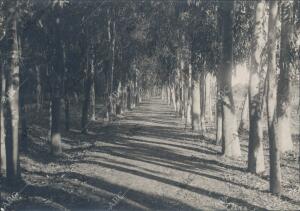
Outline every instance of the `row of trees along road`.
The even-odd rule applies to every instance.
[[[299,78],[299,72],[294,71],[299,67],[299,33],[300,29],[299,16],[299,1],[209,1],[192,0],[180,1],[101,1],[50,0],[41,1],[1,0],[1,26],[1,170],[12,185],[20,178],[19,147],[26,153],[28,139],[26,109],[48,110],[49,128],[49,142],[51,146],[51,153],[56,156],[62,153],[61,134],[62,129],[68,131],[72,125],[70,118],[74,102],[81,102],[81,133],[87,133],[88,124],[99,116],[96,112],[97,105],[103,103],[105,110],[105,118],[109,120],[115,116],[135,107],[141,100],[142,96],[148,95],[152,87],[159,87],[164,100],[173,107],[180,118],[196,132],[205,135],[207,126],[211,123],[215,124],[216,144],[222,145],[222,153],[226,156],[236,158],[241,156],[236,111],[232,86],[232,75],[236,63],[245,62],[250,70],[249,89],[245,99],[244,108],[248,107],[249,127],[248,171],[259,175],[265,171],[263,144],[263,121],[267,119],[270,157],[270,192],[280,193],[281,176],[280,167],[280,154],[293,149],[293,145],[289,126],[290,102],[290,79]]]

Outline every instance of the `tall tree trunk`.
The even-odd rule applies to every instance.
[[[223,9],[223,64],[224,68],[222,72],[221,71],[222,77],[221,91],[223,92],[222,97],[222,108],[223,114],[222,118],[223,138],[222,151],[225,156],[233,157],[237,157],[241,156],[240,146],[239,139],[237,135],[235,108],[232,92],[232,84],[233,50],[233,19],[234,5],[234,1],[228,1],[222,2],[223,6],[222,11]]]
[[[36,64],[35,68],[36,72],[36,96],[37,110],[40,111],[42,107],[42,87],[41,78],[40,69]]]
[[[200,76],[200,129],[202,134],[205,134],[206,130],[205,118],[206,110],[206,85],[205,79],[206,81],[206,73],[204,72],[202,72]],[[205,72],[205,69],[204,70]]]
[[[24,83],[25,83],[27,79],[23,76],[25,75],[20,75],[20,79],[21,83],[19,86],[19,90],[20,96],[19,98],[20,102],[20,110],[21,128],[21,142],[20,147],[23,152],[27,152],[28,148],[28,144],[27,127],[26,115],[25,104],[25,94]],[[19,58],[22,58],[22,53],[21,40],[19,36],[18,42],[18,46]],[[20,67],[20,69],[22,73],[22,69]]]
[[[91,88],[90,86],[91,90],[90,92],[91,98],[90,96],[91,100],[91,120],[96,120],[96,102],[95,85],[95,70],[94,59],[92,59],[91,64]]]
[[[176,92],[175,83],[172,84],[171,93],[172,99],[175,112],[177,112],[177,105],[176,96]]]
[[[298,1],[296,1],[295,4],[295,10],[296,10],[295,14],[296,20],[295,18],[296,22],[296,26],[295,31],[298,38],[299,40],[300,34],[300,2]],[[298,42],[300,41],[296,42],[296,53],[297,51],[299,56],[300,54],[300,42]],[[299,114],[300,108],[300,98],[298,98],[299,103],[297,111],[298,111]],[[299,158],[298,156],[299,170],[300,168],[300,153],[298,153]],[[298,152],[300,152],[300,141],[299,139],[298,148],[299,146]],[[300,66],[300,62],[298,59],[298,67]],[[300,180],[300,172],[299,174],[299,182]],[[299,94],[300,92],[300,86],[299,88]]]
[[[263,148],[263,130],[262,126],[263,116],[263,92],[264,86],[265,74],[263,70],[261,62],[262,52],[265,45],[264,38],[265,40],[264,33],[265,35],[264,26],[264,20],[266,4],[265,0],[261,0],[256,4],[255,29],[254,28],[253,50],[251,60],[251,66],[249,88],[249,128],[249,135],[248,158],[248,169],[250,172],[259,174],[265,171]]]
[[[65,104],[65,130],[68,131],[69,131],[70,127],[70,99],[68,95],[66,95],[65,98],[64,102]]]
[[[165,93],[166,97],[165,95],[165,100],[168,106],[169,102],[169,95],[168,88],[168,84],[166,84],[165,87]]]
[[[6,82],[4,72],[4,67],[5,69],[4,61],[1,68],[1,93],[0,118],[0,124],[1,140],[0,144],[1,148],[0,151],[1,155],[0,160],[1,158],[0,167],[0,172],[2,172],[4,174],[6,171],[6,154],[5,137],[5,133],[4,118],[4,114],[3,112],[4,108],[4,104],[7,99],[5,95],[5,87]]]
[[[277,103],[277,125],[279,145],[280,150],[282,153],[284,152],[293,150],[293,145],[290,128],[291,127],[290,122],[290,78],[291,70],[293,66],[293,59],[291,53],[293,49],[292,43],[294,42],[293,37],[294,30],[293,29],[293,1],[282,1],[281,30],[281,35],[280,58],[279,64],[280,68],[280,73],[278,82]]]
[[[222,143],[222,130],[223,132],[222,125],[222,106],[221,82],[220,71],[221,71],[220,69],[216,76],[217,78],[217,93],[216,112],[216,143],[217,145],[221,145]]]
[[[135,87],[134,83],[135,85],[134,81],[131,81],[130,86],[131,84],[131,107],[132,109],[135,108]]]
[[[90,104],[91,90],[92,79],[91,76],[91,61],[88,54],[90,53],[87,51],[86,59],[86,63],[87,63],[85,72],[84,89],[84,96],[82,110],[81,128],[81,132],[85,134],[87,133],[87,128]]]
[[[112,35],[111,51],[112,51],[111,56],[112,54],[111,61],[111,79],[110,77],[111,83],[110,94],[112,94],[114,90],[114,76],[115,60],[115,49],[116,33],[116,25],[114,20],[113,22],[113,27],[112,31],[113,37]]]
[[[124,85],[122,87],[122,103],[123,101],[122,106],[122,113],[126,111],[127,109],[127,95],[126,97],[127,90],[125,82]]]
[[[126,94],[127,104],[127,109],[130,110],[131,110],[131,89],[130,82],[127,86]]]
[[[5,70],[5,75],[6,83],[5,92],[6,100],[3,105],[5,134],[6,154],[7,179],[9,183],[15,183],[19,179],[20,175],[19,152],[19,130],[18,132],[19,124],[19,60],[19,54],[17,34],[17,1],[10,1],[11,6],[9,12],[9,17],[7,33],[8,40],[9,52],[8,64]]]
[[[185,112],[186,114],[185,110],[186,112],[185,107],[185,85],[183,75],[181,78],[180,87],[181,85],[180,91],[181,89],[181,119],[184,120],[185,118]]]
[[[210,122],[213,120],[212,109],[212,101],[211,94],[212,80],[212,76],[209,72],[206,76],[205,84],[205,88],[206,94],[205,92],[206,98],[205,102],[206,100],[205,109],[206,107],[205,117],[209,123]]]
[[[192,130],[195,131],[200,131],[200,117],[201,113],[200,108],[200,81],[199,74],[197,73],[195,73],[195,78],[193,78],[192,91]]]
[[[51,127],[50,131],[51,135],[51,153],[54,155],[58,155],[62,153],[61,139],[60,124],[61,102],[64,69],[64,60],[63,45],[61,37],[60,15],[61,9],[56,7],[53,11],[57,12],[57,16],[55,26],[55,43],[54,64],[52,68],[52,73],[51,75],[52,79],[51,84],[52,88],[51,93]]]
[[[189,126],[192,122],[192,64],[189,64],[189,68],[188,83],[188,96],[187,113],[187,124],[189,124]]]
[[[277,68],[277,63],[276,59],[277,49],[277,36],[278,32],[276,27],[278,19],[278,10],[279,6],[277,1],[269,1],[269,19],[268,42],[268,59],[267,82],[267,96],[266,101],[268,125],[269,142],[270,158],[270,191],[273,193],[281,193],[281,179],[280,156],[279,143],[277,127],[276,109],[277,93],[277,74],[276,76]]]
[[[121,114],[123,113],[122,108],[123,99],[122,94],[122,84],[120,80],[119,82],[117,92],[117,97],[116,95],[117,99],[116,112],[116,114]]]

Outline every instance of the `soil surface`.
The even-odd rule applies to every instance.
[[[238,161],[220,156],[221,147],[215,145],[213,127],[207,131],[207,136],[201,136],[191,131],[166,103],[157,98],[152,98],[130,111],[123,114],[110,123],[106,123],[100,118],[89,123],[87,135],[80,134],[79,125],[73,124],[69,132],[63,132],[63,154],[55,158],[49,154],[49,144],[47,138],[48,121],[46,115],[40,114],[30,123],[29,134],[30,141],[29,152],[21,156],[22,177],[23,181],[16,189],[10,189],[2,183],[1,191],[2,205],[5,209],[26,210],[40,209],[81,210],[202,210],[222,209],[245,210],[273,209],[280,210],[300,210],[299,166],[297,162],[297,152],[284,155],[282,166],[283,184],[283,193],[281,197],[272,195],[268,192],[269,187],[268,164],[268,147],[265,143],[265,156],[267,169],[265,175],[255,175],[246,172],[247,162],[247,133],[245,132],[240,136],[242,152],[242,156]],[[72,122],[80,122],[80,114],[72,116]],[[296,136],[294,137],[297,150],[298,148]]]

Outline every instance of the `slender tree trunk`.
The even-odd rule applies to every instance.
[[[204,72],[202,72],[200,76],[200,129],[202,134],[205,134],[206,130],[205,116],[206,112],[206,81],[205,83],[206,77],[206,73]]]
[[[218,71],[217,76],[217,93],[216,110],[216,143],[217,145],[221,145],[222,143],[222,130],[223,132],[222,125],[222,112],[223,114],[222,107],[222,98],[220,86],[221,86],[221,79],[220,74]],[[218,70],[220,71],[222,70]]]
[[[122,106],[122,110],[123,112],[127,110],[127,95],[126,97],[127,89],[125,83],[124,84],[122,88],[122,95],[123,101],[122,99],[123,103]]]
[[[212,76],[209,72],[206,77],[205,83],[206,83],[205,85],[206,89],[205,87],[206,94],[205,92],[206,98],[206,102],[205,109],[206,107],[205,117],[209,123],[210,122],[213,120],[212,107],[212,99],[211,94],[212,80]]]
[[[177,112],[177,107],[176,94],[176,90],[174,82],[172,85],[171,92],[173,104],[175,112]]]
[[[1,68],[1,93],[0,118],[0,125],[1,139],[0,146],[1,144],[1,149],[0,151],[1,155],[0,160],[1,158],[0,168],[0,172],[2,172],[4,174],[6,171],[6,154],[5,137],[5,133],[4,118],[4,114],[3,112],[4,108],[4,104],[7,99],[5,95],[5,87],[6,82],[4,72],[5,64],[4,66],[4,62]]]
[[[25,104],[25,96],[24,83],[25,83],[27,79],[23,76],[25,75],[21,75],[20,78],[21,84],[19,88],[20,98],[19,96],[20,104],[20,111],[21,127],[21,142],[20,147],[23,152],[27,152],[28,148],[28,144],[27,127],[26,115]],[[18,42],[18,46],[19,58],[22,58],[22,53],[21,40],[19,36]],[[21,67],[20,70],[22,71]]]
[[[136,75],[135,88],[135,105],[137,106],[139,103],[139,89],[138,82],[137,73],[136,71]],[[136,70],[137,72],[137,69]]]
[[[181,120],[182,118],[183,122],[186,116],[186,103],[185,98],[186,100],[185,96],[186,92],[185,91],[185,86],[184,79],[182,76],[181,83],[181,112],[182,110],[181,116]]]
[[[65,130],[68,131],[69,131],[70,127],[70,100],[68,95],[66,95],[65,98],[64,102],[65,104]]]
[[[20,175],[19,150],[19,133],[18,129],[19,125],[19,67],[19,54],[17,34],[17,1],[12,1],[9,13],[9,17],[7,33],[9,50],[9,55],[7,68],[5,68],[5,77],[6,81],[5,92],[6,100],[3,105],[4,109],[4,121],[6,149],[6,159],[7,175],[7,179],[9,183],[15,183],[19,179]]]
[[[81,132],[85,134],[86,132],[87,134],[87,128],[89,112],[91,97],[91,86],[92,82],[91,73],[91,62],[88,53],[89,53],[87,50],[87,55],[86,60],[87,64],[85,72],[84,91],[84,97],[82,109],[81,129]]]
[[[91,92],[90,90],[91,98],[90,96],[91,100],[91,120],[96,120],[96,103],[95,86],[95,70],[94,59],[92,59],[91,64]]]
[[[253,47],[253,52],[251,60],[251,67],[249,87],[249,126],[249,135],[248,158],[248,169],[250,172],[259,174],[265,171],[263,148],[263,130],[262,126],[263,116],[263,102],[264,104],[263,94],[265,74],[263,70],[261,62],[262,52],[265,45],[264,38],[264,20],[266,4],[265,0],[260,0],[256,6],[256,18],[255,16],[256,23],[254,31]]]
[[[277,25],[278,17],[279,6],[277,1],[269,1],[269,19],[268,42],[268,59],[267,82],[267,96],[266,101],[267,106],[268,128],[270,152],[270,191],[275,194],[281,192],[281,179],[280,156],[279,143],[277,127],[276,111],[277,91],[277,74],[276,76],[277,68],[277,63],[276,59],[277,49],[277,35],[278,33],[276,25]]]
[[[232,83],[233,49],[233,21],[234,1],[222,2],[223,6],[223,64],[224,68],[222,72],[222,82],[221,86],[222,96],[222,109],[223,113],[222,120],[222,127],[223,129],[222,134],[223,138],[222,151],[225,156],[233,157],[237,157],[241,156],[240,146],[239,139],[237,135],[235,108],[232,92]]]
[[[40,70],[38,66],[35,67],[36,73],[36,96],[37,110],[40,111],[42,107],[42,85],[41,81]]]
[[[195,131],[200,131],[200,117],[201,113],[200,108],[200,85],[199,80],[200,82],[199,76],[196,72],[195,75],[195,79],[193,79],[192,90],[192,130]]]
[[[296,26],[295,31],[298,38],[299,40],[300,34],[300,2],[298,1],[295,2],[295,7],[296,13],[295,11],[296,22]],[[297,51],[299,56],[300,54],[300,42],[298,42],[300,41],[296,42],[296,53]],[[300,98],[298,98],[299,103],[297,111],[299,114],[300,108]],[[298,153],[298,158],[299,168],[300,170],[300,153]],[[300,139],[298,142],[299,149],[298,149],[299,151],[297,152],[300,152]],[[298,67],[300,66],[300,62],[298,59]],[[299,173],[299,182],[300,180],[300,171]],[[300,86],[299,88],[299,94],[300,92]]]
[[[164,85],[164,99],[162,99],[166,102],[168,102],[168,85],[166,85],[168,84]]]
[[[52,122],[52,96],[50,96],[49,108],[48,112],[49,110],[49,123],[48,121],[49,125],[48,138],[48,140],[51,144],[51,136]]]
[[[188,104],[188,84],[185,84],[184,86],[183,93],[184,101],[183,99],[184,105],[183,103],[184,111],[183,119],[184,121],[186,125],[187,120],[188,112],[187,114]]]
[[[64,60],[63,45],[61,37],[60,14],[60,8],[54,8],[58,14],[55,25],[55,42],[54,65],[52,69],[52,79],[51,84],[52,88],[51,93],[51,127],[50,131],[51,135],[51,153],[54,155],[58,155],[62,153],[61,139],[60,124],[61,102],[63,78],[64,70]]]
[[[290,83],[291,71],[293,67],[293,59],[291,55],[293,48],[292,43],[294,42],[293,37],[294,30],[293,29],[294,25],[293,18],[293,1],[282,1],[281,35],[280,58],[279,64],[280,68],[280,73],[278,82],[277,105],[277,125],[279,145],[280,150],[282,153],[284,152],[293,150],[293,145],[291,133],[290,128],[291,127],[290,122]]]
[[[189,124],[189,126],[192,122],[192,73],[193,75],[192,68],[192,64],[189,64],[189,68],[188,83],[188,97],[187,114],[187,124]]]
[[[221,54],[220,62],[216,64],[217,69],[216,74],[216,111],[215,115],[216,127],[216,145],[222,145],[223,141],[223,127],[222,129],[223,121],[223,112],[222,107],[223,109],[223,104],[222,99],[223,101],[222,88],[222,71],[223,71],[222,67],[222,63],[223,59]],[[216,21],[217,21],[217,40],[220,44],[221,46],[221,50],[223,47],[223,40],[222,42],[224,27],[223,20],[222,15],[223,17],[222,10],[222,4],[219,4],[218,10],[219,10]]]
[[[110,54],[112,54],[111,63],[111,76],[110,81],[111,79],[111,83],[110,86],[111,84],[110,93],[112,94],[114,90],[114,77],[115,61],[115,49],[116,33],[116,25],[114,20],[113,22],[113,27],[112,32],[113,34],[111,47],[112,49],[111,48],[112,53]]]
[[[167,100],[168,105],[171,105],[172,99],[171,89],[170,85],[167,86],[168,98],[168,102]]]
[[[117,93],[117,97],[116,95],[117,99],[116,112],[116,114],[121,114],[122,112],[122,85],[121,81],[119,81]]]
[[[126,99],[127,97],[127,109],[130,110],[131,110],[131,87],[129,83],[127,86],[126,97],[127,95]]]

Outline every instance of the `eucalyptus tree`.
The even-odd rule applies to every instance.
[[[6,1],[5,4],[5,9],[7,12],[5,19],[6,24],[5,29],[5,37],[6,41],[5,52],[7,52],[7,58],[6,56],[7,63],[4,69],[4,75],[1,76],[5,78],[5,86],[4,93],[5,99],[2,105],[3,107],[3,117],[4,119],[3,124],[5,144],[6,154],[6,175],[8,182],[12,183],[18,180],[20,176],[19,151],[19,83],[20,82],[19,75],[19,57],[18,34],[17,28],[18,20],[18,16],[19,8],[18,1]]]
[[[222,125],[223,130],[222,138],[223,136],[222,152],[227,156],[233,157],[237,157],[241,156],[239,138],[237,135],[235,108],[232,91],[232,80],[233,58],[233,25],[234,5],[234,1],[229,1],[227,2],[222,2],[221,9],[223,29],[222,38],[223,36],[222,45],[222,64],[224,68],[221,74],[222,79],[220,89],[222,92],[222,114],[223,112]]]
[[[293,144],[290,127],[290,82],[292,75],[292,70],[295,69],[296,59],[293,58],[298,54],[295,51],[295,47],[297,40],[295,36],[295,24],[294,5],[296,1],[282,1],[281,6],[281,30],[280,49],[280,53],[279,66],[280,70],[278,82],[277,93],[276,117],[277,121],[276,123],[278,132],[277,133],[279,144],[279,148],[281,152],[284,152],[293,150]]]
[[[64,47],[62,30],[64,22],[63,15],[64,5],[59,1],[55,1],[57,2],[53,2],[52,11],[48,17],[49,23],[49,32],[53,34],[50,41],[53,47],[51,51],[51,61],[52,65],[50,67],[51,94],[51,126],[50,130],[51,148],[51,152],[55,155],[62,154],[61,137],[61,125],[60,121],[61,109],[61,101],[63,93],[63,77],[65,69],[64,52]]]
[[[255,23],[254,28],[253,46],[251,58],[251,66],[249,86],[249,107],[250,121],[249,136],[248,159],[248,171],[255,173],[260,173],[264,172],[265,168],[264,164],[263,143],[263,130],[262,126],[263,116],[264,90],[264,84],[266,73],[261,60],[265,46],[266,40],[265,33],[266,35],[265,19],[266,15],[266,4],[265,0],[261,0],[256,3]]]
[[[280,192],[281,182],[280,154],[279,141],[276,136],[276,132],[278,132],[276,128],[276,106],[277,84],[277,56],[278,52],[277,51],[279,30],[277,26],[278,21],[279,17],[279,3],[276,1],[270,1],[269,6],[269,15],[268,38],[268,58],[267,81],[266,93],[267,91],[266,106],[267,110],[268,126],[269,141],[270,151],[270,186],[271,192]]]

